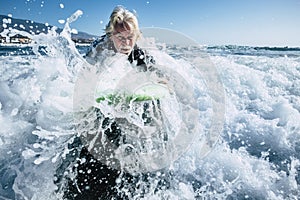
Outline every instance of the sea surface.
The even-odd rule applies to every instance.
[[[267,199],[278,200],[289,199],[293,200],[300,199],[300,55],[300,48],[278,47],[218,46],[205,46],[191,47],[166,45],[158,47],[160,53],[154,54],[162,65],[168,65],[170,59],[180,62],[182,66],[191,67],[181,63],[188,62],[186,55],[205,54],[216,71],[215,78],[222,82],[222,98],[219,102],[223,103],[223,118],[219,118],[221,128],[200,136],[218,135],[218,140],[210,147],[205,156],[198,150],[202,146],[201,139],[193,141],[189,148],[164,168],[174,175],[172,185],[158,191],[152,188],[145,194],[132,194],[132,199]],[[83,57],[88,46],[75,46],[67,35],[50,34],[33,38],[37,43],[26,46],[16,46],[0,45],[0,199],[61,199],[63,191],[59,190],[61,179],[57,174],[64,174],[61,170],[72,162],[69,152],[76,136],[73,119],[73,98],[75,85],[80,69],[86,65]],[[199,124],[204,127],[210,127],[214,116],[218,114],[218,110],[211,111],[214,103],[204,101],[198,102],[200,113]],[[185,68],[183,67],[175,70],[177,74],[184,74]],[[192,86],[200,83],[193,78],[188,83]],[[158,184],[159,176],[154,180],[150,180],[152,185]],[[162,56],[169,54],[170,58],[166,59]],[[117,62],[120,56],[112,59]],[[208,91],[211,84],[207,82]]]

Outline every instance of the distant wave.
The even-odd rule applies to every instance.
[[[34,50],[33,52],[33,47],[28,45],[0,45],[0,56],[22,56],[35,55]],[[46,55],[45,51],[45,47],[40,47],[39,46],[38,51],[40,54],[41,55]]]
[[[0,44],[0,56],[20,56],[35,55],[34,51],[33,50],[33,46],[30,44]],[[85,54],[89,46],[90,45],[76,45],[77,48],[80,54]],[[39,51],[40,55],[46,55],[45,50],[46,52],[46,47],[40,46],[39,45],[38,53]]]
[[[273,47],[263,46],[265,47],[248,46],[230,45],[222,45],[220,46],[208,46],[207,49],[220,49],[224,50],[228,49],[228,50],[232,49],[247,50],[260,50],[277,51],[300,51],[300,47],[287,47],[289,46],[283,47]]]
[[[204,51],[212,55],[241,55],[256,56],[279,57],[300,57],[300,47],[255,47],[249,46],[227,45],[222,45],[220,46],[205,46],[193,47],[192,49],[188,47],[184,48],[180,47],[180,49],[189,49],[193,51]],[[32,45],[28,44],[0,44],[0,56],[28,55],[35,55],[32,49]],[[85,54],[89,45],[89,44],[76,45],[76,46],[80,54]],[[39,46],[39,54],[44,55],[45,48]],[[178,49],[178,46],[169,46],[168,48],[172,51]]]
[[[300,47],[267,47],[269,46],[261,47],[244,46],[232,45],[223,45],[221,46],[207,46],[206,49],[208,53],[215,54],[228,55],[226,54],[239,55],[262,56],[273,57],[296,57],[300,56]]]

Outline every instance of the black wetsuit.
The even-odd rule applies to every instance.
[[[75,174],[75,177],[67,176],[63,175],[65,183],[61,188],[63,187],[64,199],[88,200],[105,199],[130,199],[130,193],[134,194],[137,188],[137,183],[144,180],[146,183],[148,178],[155,177],[156,173],[139,174],[134,176],[128,173],[121,172],[104,164],[96,159],[94,157],[87,149],[80,144],[80,139],[74,140],[78,148],[74,148],[74,144],[70,148],[75,149],[69,153],[71,154],[75,154],[68,157],[73,157],[73,162],[75,162],[69,173],[71,174]],[[103,123],[98,125],[104,129],[104,133],[110,141],[114,141],[117,146],[120,140],[124,140],[121,131],[118,127],[117,123],[111,119],[105,118],[99,109],[94,108],[93,112],[98,113],[97,119]],[[130,63],[136,62],[136,65],[146,71],[150,65],[155,63],[152,57],[145,54],[143,50],[135,46],[135,47],[128,57]],[[157,190],[161,187],[168,187],[169,182],[165,180],[169,175],[165,174],[165,179],[160,179],[158,183]],[[122,188],[127,190],[128,192],[122,194]],[[115,181],[119,178],[121,178],[121,182]],[[61,170],[60,174],[65,173]],[[60,177],[57,182],[61,181]],[[79,147],[80,149],[76,151]]]

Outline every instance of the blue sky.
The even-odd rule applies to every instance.
[[[200,44],[217,45],[229,44],[240,45],[263,46],[300,46],[300,0],[183,0],[168,0],[164,1],[160,0],[75,0],[1,0],[0,5],[0,13],[5,15],[10,14],[16,18],[28,19],[53,25],[63,27],[57,20],[65,19],[77,10],[83,10],[83,16],[72,24],[72,28],[97,35],[101,35],[111,12],[116,5],[122,5],[131,10],[136,10],[141,27],[158,27],[171,29],[182,33],[195,40]]]

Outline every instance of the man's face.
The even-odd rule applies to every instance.
[[[129,55],[133,48],[136,42],[137,36],[136,38],[136,34],[134,31],[128,30],[118,31],[116,30],[112,35],[112,37],[111,37],[116,50],[118,51],[116,52],[122,53],[128,55]]]

